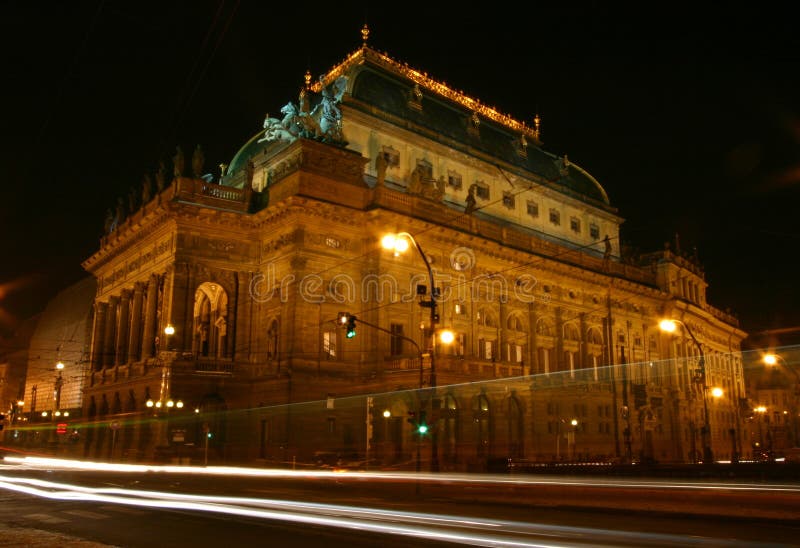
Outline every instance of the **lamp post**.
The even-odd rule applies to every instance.
[[[793,446],[796,447],[800,446],[798,442],[798,416],[800,413],[800,373],[789,365],[783,357],[777,354],[769,353],[763,356],[762,361],[769,366],[781,366],[795,375],[796,382],[793,415]]]
[[[414,237],[409,232],[400,232],[396,234],[389,234],[383,237],[382,245],[385,249],[392,250],[396,257],[407,250],[409,241],[413,244],[423,261],[428,272],[430,287],[430,301],[422,301],[421,305],[430,309],[430,326],[429,349],[430,364],[429,385],[433,389],[432,408],[432,415],[438,411],[439,400],[435,400],[435,389],[437,385],[435,363],[435,327],[438,322],[437,305],[436,299],[438,295],[438,290],[435,285],[433,272],[429,260]],[[431,433],[431,443],[432,447],[431,460],[431,471],[438,471],[439,467],[438,456],[438,420]]]
[[[54,384],[54,411],[59,410],[60,408],[61,391],[63,386],[63,381],[62,372],[65,366],[63,362],[59,360],[56,365],[57,375]]]
[[[675,319],[664,319],[659,324],[660,329],[665,332],[672,333],[676,330],[678,322],[680,323],[695,345],[699,353],[698,367],[695,380],[701,384],[703,406],[704,418],[704,424],[701,431],[701,437],[703,448],[703,460],[704,464],[712,464],[714,461],[713,452],[710,443],[710,422],[707,398],[707,393],[708,389],[706,380],[705,357],[702,347],[687,324],[681,320]]]
[[[759,416],[758,422],[759,438],[758,447],[759,445],[759,455],[757,456],[759,460],[763,458],[765,454],[763,435],[762,424],[763,418],[767,410],[766,406],[757,406],[754,410]]]

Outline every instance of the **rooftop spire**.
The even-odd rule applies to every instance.
[[[365,21],[364,25],[361,30],[361,34],[363,42],[362,46],[366,47],[370,32],[367,24]]]

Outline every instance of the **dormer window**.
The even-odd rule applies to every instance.
[[[590,238],[595,241],[599,240],[600,229],[598,228],[600,227],[595,224],[591,224],[590,227]]]
[[[552,224],[556,226],[560,226],[560,213],[558,210],[551,208],[549,211],[549,219]]]
[[[570,218],[570,229],[578,235],[581,231],[581,225],[580,220],[574,217]]]
[[[537,203],[533,201],[527,201],[527,211],[528,215],[535,218],[539,216],[539,208]]]
[[[476,197],[485,200],[489,200],[490,196],[489,188],[486,184],[481,181],[478,181],[475,183],[476,187],[475,193]]]
[[[503,205],[509,209],[515,209],[515,197],[513,193],[508,191],[503,191]]]

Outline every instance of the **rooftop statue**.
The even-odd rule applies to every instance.
[[[175,178],[179,178],[182,177],[185,165],[184,154],[181,147],[177,145],[175,154],[173,157],[173,167],[174,165],[173,173]]]
[[[311,113],[312,117],[318,120],[321,134],[320,136],[323,141],[330,141],[339,142],[343,141],[341,125],[342,113],[338,105],[340,102],[346,88],[346,77],[340,77],[330,85],[323,88],[321,93],[322,97],[321,101]]]
[[[267,114],[263,123],[264,135],[257,142],[269,142],[277,140],[293,141],[298,138],[316,139],[328,142],[342,143],[341,119],[342,115],[338,105],[345,90],[346,78],[341,76],[332,84],[322,89],[321,102],[311,110],[309,91],[304,89],[300,92],[297,105],[290,101],[281,108],[282,119],[272,118]]]
[[[192,159],[192,170],[194,178],[201,178],[205,160],[204,154],[202,150],[201,145],[198,144],[193,154]]]

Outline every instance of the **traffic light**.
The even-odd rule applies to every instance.
[[[347,322],[346,338],[352,338],[356,336],[356,316],[352,315],[348,315]]]
[[[5,418],[6,420],[6,415],[4,414],[0,414],[0,430],[3,430],[4,426]]]
[[[420,417],[417,426],[417,433],[421,435],[427,434],[428,428],[426,417],[426,411],[422,410],[424,411],[420,411]]]

